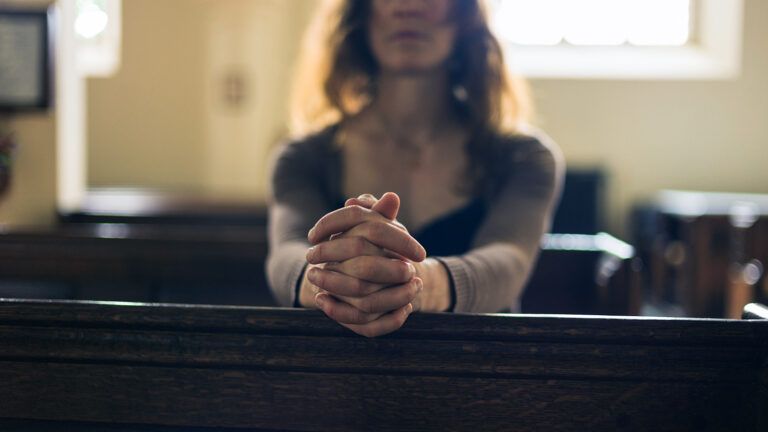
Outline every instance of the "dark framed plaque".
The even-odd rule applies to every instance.
[[[48,10],[17,10],[0,8],[0,112],[34,111],[47,109],[51,103],[51,67],[50,16]]]

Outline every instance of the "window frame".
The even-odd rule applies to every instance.
[[[531,78],[564,79],[608,79],[729,80],[739,78],[741,71],[744,0],[693,0],[689,42],[681,46],[639,46],[626,44],[618,46],[581,46],[564,43],[552,46],[519,45],[500,39],[508,63],[513,72]]]

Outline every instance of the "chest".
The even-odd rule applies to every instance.
[[[460,187],[466,179],[467,160],[462,147],[453,143],[455,145],[437,146],[427,146],[421,149],[400,149],[389,146],[361,145],[346,146],[342,152],[343,190],[345,196],[350,197],[368,193],[379,196],[388,191],[396,192],[401,198],[401,208],[397,218],[411,230],[416,231],[431,221],[466,205],[471,197],[461,193]]]

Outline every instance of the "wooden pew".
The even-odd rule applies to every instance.
[[[71,223],[48,229],[17,229],[0,232],[0,297],[87,300],[267,306],[275,306],[265,275],[265,262],[268,250],[266,227],[207,223],[199,225],[176,224],[168,221],[155,223]],[[632,281],[637,274],[631,267],[632,247],[606,234],[593,235],[550,234],[546,236],[538,263],[522,299],[523,311],[529,313],[590,313],[632,315],[639,313],[640,284]]]
[[[643,298],[640,266],[633,247],[605,233],[595,235],[573,234],[548,234],[544,236],[540,255],[521,299],[521,308],[523,313],[548,314],[596,314],[619,315],[640,315]]]
[[[238,304],[275,306],[267,285],[264,266],[267,252],[266,231],[258,227],[195,225],[93,224],[77,223],[54,228],[16,229],[0,233],[0,296],[121,301]],[[37,287],[43,287],[38,295],[33,294]]]
[[[736,317],[743,304],[749,301],[768,302],[768,278],[754,267],[763,268],[768,265],[768,194],[736,194],[684,191],[661,191],[654,204],[636,209],[635,214],[633,244],[637,245],[640,257],[646,262],[648,281],[652,298],[658,302],[669,302],[681,305],[686,316],[707,317]],[[748,277],[741,273],[746,270],[754,275]]]
[[[403,329],[386,337],[367,339],[353,334],[315,311],[267,308],[83,302],[2,300],[0,308],[0,431],[215,431],[272,430],[318,431],[517,430],[521,431],[576,430],[729,430],[764,431],[768,426],[768,319],[734,320],[614,318],[595,316],[414,314]]]

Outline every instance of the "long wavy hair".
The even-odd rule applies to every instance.
[[[471,132],[466,148],[469,159],[469,184],[474,191],[486,183],[487,179],[495,175],[494,163],[499,136],[519,133],[532,119],[532,106],[527,84],[523,79],[511,75],[506,67],[501,46],[489,28],[486,8],[481,0],[454,0],[451,16],[457,29],[452,53],[448,61],[450,89],[455,109]],[[305,135],[341,121],[359,112],[375,99],[379,67],[368,43],[368,29],[372,0],[326,0],[318,10],[305,36],[303,47],[296,69],[291,104],[291,135]]]

